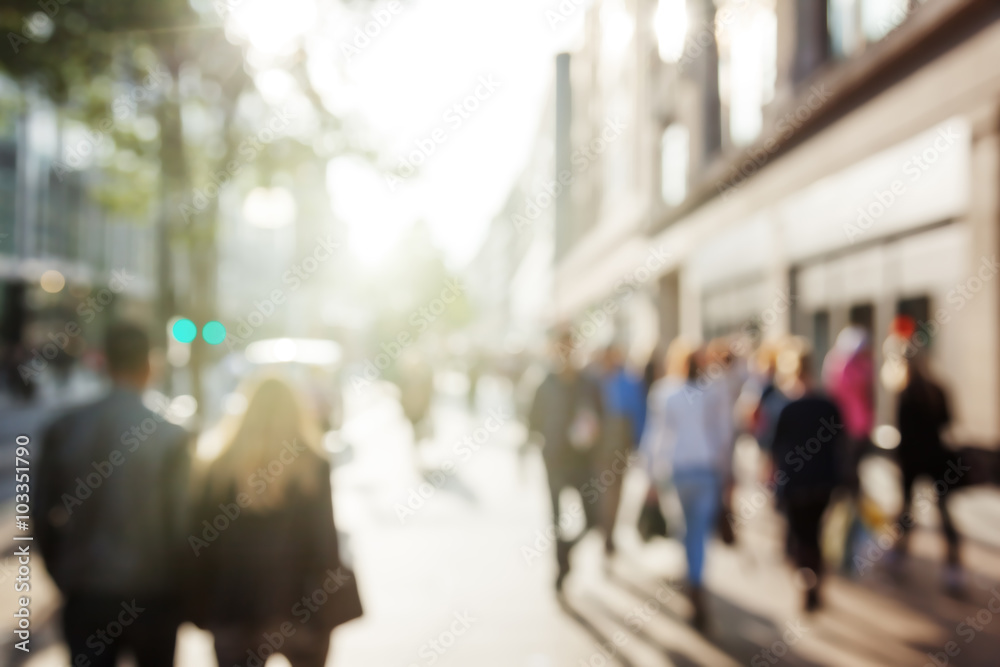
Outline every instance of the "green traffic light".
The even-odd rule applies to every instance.
[[[221,343],[226,339],[226,329],[219,321],[210,321],[205,324],[202,329],[202,336],[205,341],[213,346]]]
[[[172,333],[176,340],[182,343],[190,343],[197,337],[197,328],[193,321],[189,319],[183,318],[178,320],[173,324]]]

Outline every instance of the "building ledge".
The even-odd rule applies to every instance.
[[[801,85],[794,95],[772,112],[771,119],[779,119],[774,127],[778,132],[764,133],[750,146],[730,149],[716,159],[692,186],[689,196],[682,204],[651,220],[650,234],[659,232],[720,196],[724,196],[730,187],[744,183],[794,149],[920,68],[1000,18],[1000,5],[993,0],[934,0],[915,9],[907,20],[883,39],[867,47],[864,52],[848,60],[829,63]],[[796,111],[809,111],[796,117]]]

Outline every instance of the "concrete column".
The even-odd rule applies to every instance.
[[[1000,106],[992,102],[972,116],[972,141],[970,179],[970,207],[967,221],[970,237],[966,273],[963,279],[965,294],[953,298],[962,300],[961,309],[955,307],[960,335],[962,369],[958,376],[967,380],[951,390],[956,412],[963,427],[958,435],[967,443],[996,447],[1000,440],[1000,277],[995,269],[995,263],[1000,256]]]

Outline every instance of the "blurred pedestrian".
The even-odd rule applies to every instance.
[[[143,405],[142,394],[150,378],[149,339],[139,326],[122,323],[110,326],[105,339],[106,365],[114,388],[97,402],[74,409],[55,421],[45,434],[39,471],[36,511],[37,538],[48,570],[64,596],[63,629],[73,665],[113,666],[124,649],[130,649],[140,667],[174,665],[175,635],[181,619],[179,554],[183,551],[186,486],[190,460],[188,433]],[[122,635],[96,642],[94,629],[119,621]]]
[[[848,513],[847,528],[843,543],[842,571],[855,572],[855,546],[859,543],[864,532],[861,516],[861,485],[859,471],[861,461],[871,446],[870,434],[874,424],[875,415],[874,398],[874,367],[868,331],[860,325],[851,324],[839,333],[834,345],[827,355],[823,367],[823,382],[828,394],[837,405],[844,419],[846,437],[844,451],[840,461],[841,469],[841,483],[846,493],[844,504]]]
[[[826,356],[823,367],[823,380],[827,393],[837,405],[844,419],[846,440],[846,449],[843,461],[843,482],[855,496],[859,490],[860,481],[858,474],[859,463],[870,445],[870,433],[874,424],[874,369],[868,332],[860,325],[850,325],[840,332],[833,347]]]
[[[736,419],[736,409],[742,388],[748,377],[748,370],[745,358],[735,353],[735,339],[721,337],[712,340],[703,350],[704,360],[700,362],[707,376],[706,390],[719,393],[718,400],[725,406],[721,416],[724,436],[728,442],[728,452],[733,453],[740,426]],[[732,500],[735,484],[731,458],[724,467],[717,528],[720,539],[727,545],[734,545],[736,538],[732,523],[728,519],[732,514]]]
[[[779,343],[772,341],[767,341],[754,353],[752,366],[753,371],[744,388],[744,392],[749,395],[748,401],[752,406],[749,422],[749,428],[762,452],[770,456],[774,429],[781,410],[788,402],[778,386],[776,378],[776,363],[781,347]]]
[[[947,392],[931,377],[925,353],[919,352],[906,361],[906,384],[898,399],[898,422],[900,441],[897,450],[902,474],[903,496],[902,516],[909,516],[913,498],[913,487],[919,477],[926,476],[934,483],[934,493],[941,518],[941,526],[947,542],[945,584],[950,593],[959,594],[962,588],[962,573],[960,563],[960,538],[948,508],[948,501],[951,493],[961,481],[958,471],[962,468],[956,463],[949,466],[951,458],[941,436],[951,423],[951,414]],[[912,520],[899,522],[902,532],[897,547],[900,553],[906,553]]]
[[[642,437],[641,450],[651,476],[663,495],[675,489],[683,511],[685,527],[684,544],[688,567],[688,580],[694,612],[693,624],[699,629],[706,630],[707,618],[703,587],[703,572],[706,547],[718,514],[722,488],[731,456],[726,413],[727,406],[720,392],[707,390],[697,360],[697,349],[685,340],[677,339],[669,346],[667,354],[667,376],[654,384],[649,395],[646,427]]]
[[[747,403],[752,406],[748,420],[748,428],[758,444],[762,457],[760,476],[765,483],[772,483],[775,469],[772,451],[773,447],[774,431],[781,411],[789,401],[778,385],[776,374],[777,357],[783,345],[776,341],[765,341],[753,355],[753,372],[744,389]]]
[[[665,352],[661,345],[657,344],[653,350],[648,360],[643,369],[643,382],[645,394],[647,398],[652,385],[664,375],[664,363]]]
[[[483,375],[488,370],[488,365],[484,354],[478,353],[472,353],[468,362],[467,373],[468,383],[467,398],[468,406],[471,412],[475,413],[477,409],[478,386],[479,382]]]
[[[570,551],[585,531],[599,523],[598,507],[588,490],[595,450],[601,437],[602,404],[599,385],[575,366],[573,358],[573,342],[570,334],[563,332],[554,339],[549,350],[550,365],[548,373],[535,393],[528,419],[528,430],[539,435],[543,438],[542,455],[545,463],[553,512],[553,528],[556,538],[556,556],[558,571],[555,586],[561,592],[564,581],[570,570]],[[559,494],[566,488],[574,488],[580,493],[585,517],[585,530],[576,539],[568,539],[563,532],[563,517]]]
[[[420,353],[409,351],[401,359],[398,385],[400,390],[400,402],[405,416],[412,426],[414,445],[418,445],[426,438],[431,437],[430,409],[434,390],[434,375],[433,370]]]
[[[846,432],[840,411],[834,402],[818,392],[812,381],[810,355],[806,344],[800,341],[781,352],[778,358],[778,371],[783,393],[791,400],[780,412],[774,431],[772,453],[776,468],[775,478],[779,506],[785,513],[787,520],[786,550],[805,584],[804,607],[811,612],[820,606],[820,589],[824,573],[820,540],[822,520],[838,482]]]
[[[645,389],[641,378],[637,377],[626,367],[624,355],[620,348],[613,344],[603,350],[601,362],[602,374],[600,379],[604,412],[603,437],[594,463],[596,487],[603,490],[600,497],[600,525],[605,537],[605,552],[609,555],[615,552],[614,530],[621,494],[624,475],[627,470],[627,464],[643,432],[646,415]]]
[[[282,653],[294,667],[322,667],[326,662],[333,627],[362,615],[354,574],[341,562],[333,512],[329,462],[318,446],[319,434],[292,388],[283,380],[269,376],[252,389],[245,412],[222,429],[230,431],[221,454],[207,467],[203,493],[194,511],[189,544],[197,559],[192,594],[197,624],[213,632],[219,665],[244,665],[255,652],[263,663],[271,652]],[[213,526],[216,530],[214,540],[206,532]]]

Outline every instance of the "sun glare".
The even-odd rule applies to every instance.
[[[232,13],[231,20],[237,31],[257,49],[267,54],[285,54],[293,51],[299,38],[317,24],[317,8],[314,0],[245,0]]]
[[[677,62],[682,57],[688,25],[685,0],[660,0],[657,9],[654,20],[660,58],[666,62]]]

